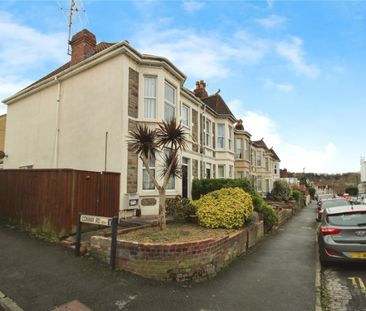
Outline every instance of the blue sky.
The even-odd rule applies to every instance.
[[[186,88],[194,89],[196,80],[206,80],[208,92],[213,93],[221,88],[221,94],[235,115],[244,119],[244,127],[257,139],[264,138],[269,147],[273,146],[282,160],[281,167],[294,171],[319,172],[339,172],[358,171],[360,158],[366,155],[366,50],[366,1],[358,1],[136,1],[85,1],[78,1],[81,14],[75,18],[73,34],[85,27],[97,35],[97,41],[115,42],[125,40],[142,52],[167,57],[187,75]],[[67,15],[68,1],[0,1],[0,98],[4,99],[67,61]],[[0,105],[0,114],[6,113],[6,106]]]

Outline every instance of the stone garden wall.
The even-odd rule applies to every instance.
[[[117,240],[117,268],[134,273],[147,278],[151,278],[159,280],[172,280],[176,281],[195,280],[201,280],[215,276],[222,268],[226,266],[235,258],[245,253],[249,247],[253,247],[264,235],[263,221],[246,228],[238,231],[223,238],[209,239],[184,243],[157,244],[149,243],[140,243],[121,240]],[[104,261],[109,262],[110,247],[111,241],[109,237],[97,236],[91,237],[91,252]]]

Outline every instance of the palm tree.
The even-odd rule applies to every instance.
[[[128,133],[130,133],[129,145],[137,153],[147,171],[149,176],[159,193],[159,225],[161,230],[165,229],[166,225],[166,220],[165,216],[166,210],[165,204],[166,190],[170,177],[181,177],[181,172],[178,163],[178,152],[186,148],[187,140],[185,131],[181,123],[177,124],[176,119],[172,119],[167,122],[163,121],[157,128],[153,129],[148,128],[145,124],[138,124],[136,128]],[[162,154],[162,168],[160,174],[162,182],[160,185],[156,177],[152,172],[149,167],[150,160],[155,159],[158,153]]]

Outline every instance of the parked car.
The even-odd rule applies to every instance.
[[[325,264],[332,261],[362,261],[366,262],[366,205],[347,205],[329,208],[325,208],[318,231],[319,258],[321,263]]]
[[[321,194],[317,196],[317,202],[322,201],[320,200],[334,198],[334,195],[332,194]]]
[[[330,208],[338,206],[349,205],[351,205],[350,201],[341,197],[337,197],[337,198],[326,199],[320,200],[320,201],[317,205],[317,221],[320,221],[322,216],[323,210],[326,208]]]

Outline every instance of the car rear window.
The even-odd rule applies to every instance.
[[[325,199],[329,199],[335,197],[332,195],[328,194],[326,195],[319,195],[319,200]]]
[[[365,227],[366,225],[366,212],[353,212],[351,213],[346,213],[330,215],[327,216],[327,221],[330,225],[339,226],[361,226]]]
[[[350,204],[348,200],[333,200],[331,201],[326,201],[322,203],[322,208],[327,208],[339,206],[350,205]]]

